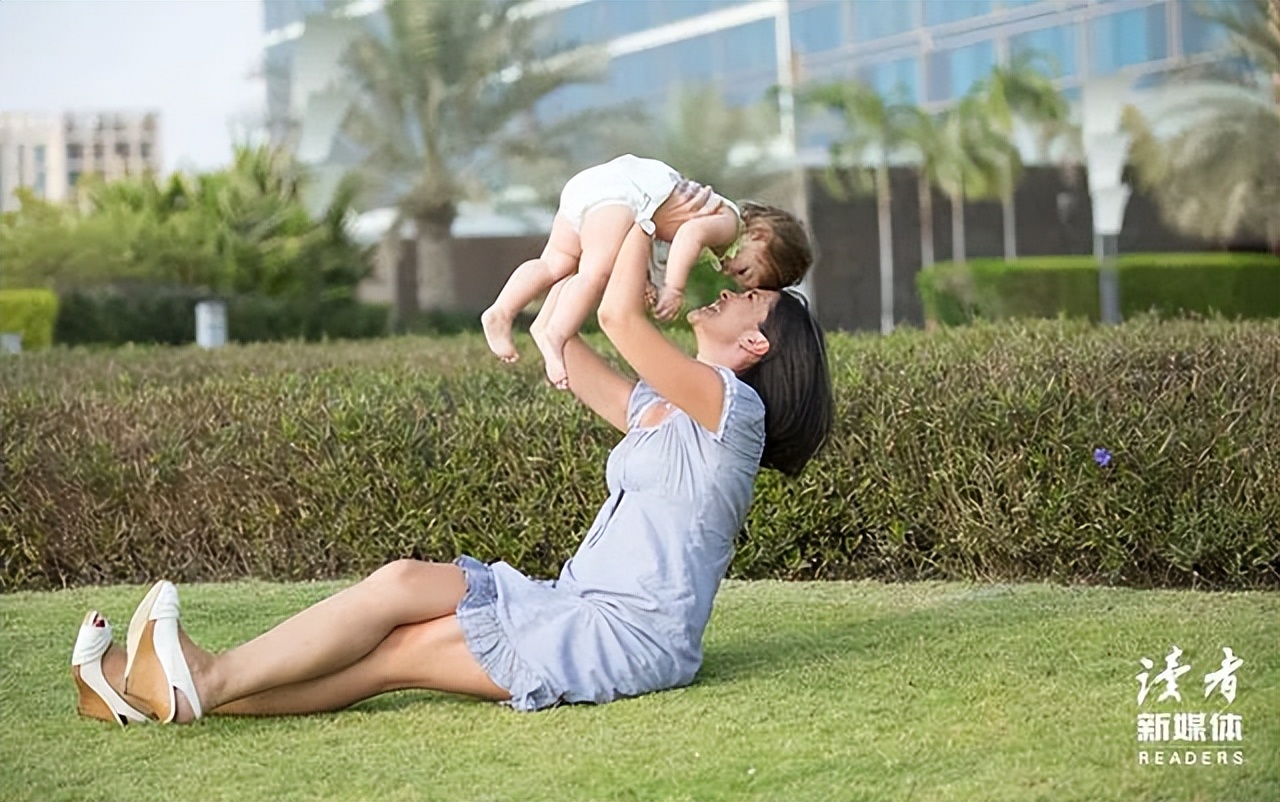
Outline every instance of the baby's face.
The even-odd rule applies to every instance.
[[[742,289],[754,289],[762,287],[769,281],[771,272],[767,266],[767,242],[757,238],[747,237],[735,255],[724,262],[724,271]]]

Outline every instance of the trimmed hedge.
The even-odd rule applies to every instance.
[[[0,332],[21,332],[23,350],[33,350],[47,347],[51,344],[55,320],[58,313],[58,297],[50,291],[41,289],[18,289],[14,290],[0,290]]]
[[[63,295],[55,332],[56,342],[67,345],[184,344],[195,342],[195,305],[216,296],[191,288],[180,287],[163,290],[143,286],[138,292],[119,291],[68,292]],[[274,297],[241,295],[221,298],[227,303],[228,338],[236,343],[294,339],[317,340],[325,338],[355,339],[381,336],[387,332],[389,307],[362,303],[349,298]]]
[[[1099,320],[1098,266],[1093,256],[1030,257],[1013,261],[982,259],[963,264],[945,263],[921,271],[917,277],[927,319],[952,326],[980,319],[1079,317]],[[1280,317],[1280,258],[1272,254],[1240,253],[1176,253],[1172,254],[1124,254],[1118,259],[1121,311],[1125,318],[1150,312],[1166,318],[1191,314],[1251,319]]]
[[[6,436],[0,440],[0,587],[6,590],[169,578],[188,581],[254,576],[294,580],[360,574],[394,557],[504,559],[535,575],[553,575],[572,552],[606,494],[602,471],[616,434],[565,394],[546,389],[527,337],[520,365],[497,365],[479,336],[463,335],[444,342],[415,337],[327,345],[255,345],[205,352],[192,348],[46,352],[10,362],[0,394]],[[1145,320],[1107,329],[1070,321],[1038,321],[896,334],[887,338],[831,335],[830,356],[837,393],[837,426],[826,449],[796,481],[765,472],[730,574],[737,577],[1030,580],[1213,588],[1280,587],[1280,415],[1280,324]],[[1093,460],[1100,446],[1113,455],[1105,468]]]

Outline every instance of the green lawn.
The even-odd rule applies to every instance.
[[[598,707],[576,706],[523,715],[500,706],[428,693],[400,693],[339,714],[276,720],[211,718],[189,727],[132,726],[126,730],[77,718],[68,666],[70,645],[84,610],[93,605],[114,620],[118,640],[144,587],[115,587],[0,597],[0,800],[121,799],[135,800],[454,799],[1263,800],[1280,799],[1280,599],[1273,593],[1220,594],[1022,585],[734,582],[726,584],[707,634],[705,666],[695,686]],[[1146,701],[1142,712],[1221,712],[1226,700],[1203,697],[1203,674],[1219,669],[1224,645],[1243,658],[1237,697],[1227,710],[1243,717],[1242,765],[1139,765],[1136,729],[1139,658],[1149,657],[1160,671],[1171,643],[1184,649],[1183,703]],[[291,584],[243,583],[184,587],[184,621],[194,637],[212,648],[226,648],[338,587],[333,583]]]

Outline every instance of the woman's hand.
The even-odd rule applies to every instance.
[[[709,187],[688,179],[682,179],[669,197],[654,214],[655,236],[659,239],[670,241],[674,239],[676,232],[682,224],[693,219],[716,214],[722,206],[722,199]]]

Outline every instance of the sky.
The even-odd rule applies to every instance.
[[[166,169],[213,169],[230,163],[234,123],[260,120],[265,110],[265,90],[261,74],[262,34],[262,0],[0,0],[0,111],[43,112],[158,109],[161,114],[162,153]]]

